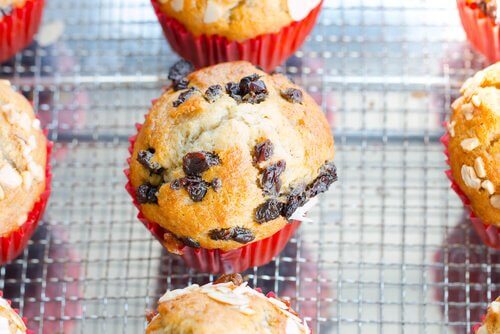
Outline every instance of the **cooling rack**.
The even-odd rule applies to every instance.
[[[443,131],[441,124],[463,80],[485,65],[483,58],[469,48],[459,22],[454,1],[327,0],[316,28],[302,48],[280,68],[311,93],[325,111],[336,140],[336,161],[341,179],[310,214],[314,222],[304,224],[282,254],[268,265],[244,272],[251,284],[287,297],[317,333],[465,333],[479,320],[489,301],[500,294],[500,254],[484,247],[473,232],[456,195],[450,191],[444,172],[446,168],[439,139]],[[54,43],[42,46],[36,43],[0,67],[0,72],[32,101],[55,146],[52,159],[54,175],[53,193],[43,222],[22,256],[0,270],[0,287],[26,317],[34,333],[142,333],[145,326],[145,311],[155,307],[155,301],[166,289],[207,282],[214,277],[184,268],[176,257],[166,254],[136,218],[136,212],[124,188],[128,138],[134,131],[134,122],[141,122],[151,100],[159,95],[166,82],[167,69],[178,57],[168,48],[148,0],[98,0],[76,1],[50,0],[45,11],[44,32]]]

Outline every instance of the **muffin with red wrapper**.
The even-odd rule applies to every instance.
[[[11,306],[9,301],[3,298],[2,299],[2,294],[0,291],[0,333],[5,334],[24,334],[28,333],[27,328],[22,318],[18,314]]]
[[[461,88],[461,95],[452,105],[453,112],[447,125],[448,131],[442,140],[446,147],[446,152],[451,170],[446,173],[452,182],[452,188],[456,191],[471,214],[471,220],[476,230],[482,239],[488,246],[499,249],[500,245],[500,107],[500,62],[477,73],[466,81]]]
[[[500,297],[499,297],[489,305],[487,313],[482,321],[482,323],[474,326],[474,334],[496,334],[500,333]]]
[[[214,282],[201,286],[194,284],[182,289],[168,291],[160,298],[157,314],[152,316],[146,329],[146,334],[161,333],[167,334],[186,333],[225,333],[230,327],[232,333],[258,333],[281,334],[311,334],[306,322],[300,319],[298,315],[287,302],[280,299],[273,293],[265,295],[258,290],[249,287],[239,274],[224,275]]]
[[[494,62],[500,60],[500,19],[499,6],[497,6],[497,0],[457,0],[460,17],[466,34],[468,39],[475,49],[484,55],[490,62]]]
[[[277,0],[244,1],[228,0],[198,0],[194,1],[176,0],[151,0],[166,37],[172,48],[184,58],[190,61],[198,68],[228,61],[246,60],[265,69],[270,71],[280,64],[300,47],[314,26],[322,4],[322,0]]]
[[[308,94],[280,74],[269,75],[246,62],[224,63],[189,74],[192,68],[186,61],[178,61],[171,70],[169,77],[174,81],[173,85],[155,102],[137,136],[131,138],[131,152],[128,190],[140,211],[139,218],[170,252],[181,254],[188,265],[204,272],[240,272],[250,267],[265,264],[281,251],[293,234],[304,214],[314,203],[314,197],[327,189],[337,178],[336,169],[333,163],[334,149],[330,128],[320,108]]]
[[[28,46],[32,41],[35,34],[38,30],[41,20],[44,4],[44,0],[2,0],[0,3],[0,62],[7,60],[20,50]]]
[[[5,263],[15,258],[26,245],[36,228],[45,208],[50,192],[50,178],[49,157],[51,146],[40,126],[40,122],[35,116],[31,104],[20,94],[14,91],[8,81],[2,80],[0,84],[0,219],[0,263]]]

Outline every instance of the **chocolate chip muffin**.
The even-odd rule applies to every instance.
[[[304,334],[310,333],[306,323],[302,321],[288,303],[272,295],[267,296],[247,286],[240,275],[225,275],[218,280],[200,287],[195,284],[182,289],[167,291],[159,301],[158,313],[152,318],[146,329],[147,334],[159,333],[168,334],[190,333],[194,334],[227,333],[230,327],[232,333]]]
[[[23,321],[19,315],[12,309],[8,301],[0,297],[0,333],[5,334],[23,334],[27,333],[27,329]]]
[[[190,73],[193,67],[181,60],[171,70],[169,75],[174,84],[154,104],[136,138],[130,162],[130,180],[143,215],[172,233],[174,237],[165,242],[174,243],[179,242],[190,247],[211,249],[232,250],[254,241],[269,237],[285,226],[298,208],[320,193],[325,192],[337,178],[335,165],[333,164],[334,144],[328,124],[319,107],[307,93],[280,74],[269,75],[246,62],[225,63]]]
[[[282,28],[296,21],[302,20],[315,8],[320,4],[320,0],[301,1],[297,0],[271,0],[249,1],[225,0],[204,0],[196,1],[174,0],[158,0],[161,10],[164,14],[177,20],[185,26],[188,31],[197,36],[202,35],[215,35],[222,36],[234,41],[239,41],[255,37],[259,35],[278,32]]]
[[[461,89],[461,95],[452,105],[453,110],[448,127],[449,141],[449,161],[453,178],[470,201],[473,212],[486,224],[500,226],[500,88],[500,63],[497,63],[477,73],[465,82]]]
[[[0,206],[0,236],[4,236],[17,229],[26,221],[27,216],[46,188],[46,176],[45,172],[47,155],[47,140],[40,127],[40,121],[36,119],[31,105],[24,97],[13,90],[8,81],[2,80],[0,84]]]
[[[500,333],[500,297],[499,297],[489,305],[487,314],[483,322],[480,326],[475,329],[474,334],[496,334]]]

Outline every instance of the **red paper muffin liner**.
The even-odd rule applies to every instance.
[[[485,16],[479,8],[471,8],[466,4],[466,0],[457,0],[457,3],[461,21],[468,39],[477,51],[483,54],[490,62],[494,62],[500,60],[500,34],[499,25],[495,24],[494,20]]]
[[[153,6],[166,38],[169,42],[173,50],[177,52],[180,56],[191,62],[197,69],[218,63],[241,60],[245,60],[261,67],[266,71],[271,71],[296,51],[303,43],[314,26],[321,8],[322,2],[301,21],[297,21],[283,28],[278,33],[264,34],[241,42],[231,41],[224,37],[215,35],[210,36],[202,35],[197,37],[192,34],[178,21],[165,15],[161,10],[158,0],[151,0]]]
[[[26,327],[27,325],[27,319],[25,317],[21,317],[21,318],[24,323]],[[34,334],[32,330],[27,329],[26,334]],[[3,291],[0,290],[0,298],[3,298]],[[13,308],[14,311],[18,314],[19,314],[19,310]],[[9,304],[10,306],[11,304],[11,300],[5,299]]]
[[[470,201],[466,194],[462,191],[457,183],[454,179],[451,170],[447,170],[445,173],[451,182],[451,188],[457,193],[459,197],[462,201],[470,216],[470,219],[477,233],[480,237],[483,242],[488,246],[495,249],[500,249],[500,230],[497,226],[485,224],[480,218],[475,215],[472,209]],[[450,167],[448,146],[449,142],[449,134],[447,133],[441,137],[441,141],[445,148],[444,152],[447,158],[446,162]]]
[[[27,0],[25,4],[16,8],[9,14],[0,19],[0,63],[12,57],[15,53],[29,45],[32,41],[35,34],[38,30],[41,20],[44,4],[44,0]]]
[[[249,268],[256,266],[261,266],[269,262],[284,249],[287,243],[300,225],[300,221],[291,221],[285,227],[268,238],[253,242],[234,250],[229,251],[225,251],[217,249],[207,249],[201,248],[197,249],[185,246],[181,248],[183,252],[182,258],[188,266],[202,272],[217,274],[242,272]],[[137,217],[156,238],[163,246],[164,238],[164,234],[170,232],[158,224],[147,219],[141,212],[140,206],[136,199],[135,190],[132,186],[129,177],[130,172],[128,168],[124,172],[127,177],[128,181],[125,187],[132,198],[134,204],[139,210]],[[134,145],[137,135],[135,135],[129,138],[130,145],[129,152],[132,155]],[[137,132],[142,126],[142,124],[136,124]],[[130,163],[130,156],[127,161]]]
[[[51,192],[51,181],[52,177],[50,161],[50,157],[53,144],[49,140],[47,143],[47,157],[45,174],[46,178],[46,187],[44,191],[40,196],[40,198],[34,205],[32,210],[28,214],[27,221],[16,230],[5,236],[0,237],[0,265],[11,261],[16,258],[25,247],[36,229],[41,218],[45,210],[47,202]]]

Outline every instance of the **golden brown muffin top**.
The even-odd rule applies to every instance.
[[[210,283],[200,287],[195,284],[185,288],[167,292],[159,301],[158,313],[147,326],[146,334],[212,334],[227,333],[229,328],[233,334],[246,334],[250,333],[261,334],[310,334],[306,323],[302,321],[287,303],[277,298],[269,297],[247,286],[246,282],[241,282],[241,277],[236,280],[234,274],[225,282]]]
[[[328,123],[319,107],[309,95],[282,75],[268,75],[247,62],[226,63],[206,68],[190,74],[185,77],[176,73],[192,70],[185,62],[178,62],[171,71],[170,76],[174,81],[174,88],[169,89],[154,103],[136,140],[130,166],[130,178],[145,217],[170,231],[179,240],[192,247],[229,250],[270,236],[285,226],[297,209],[319,193],[327,190],[328,186],[336,180],[336,170],[332,162],[334,154],[333,140]]]
[[[500,334],[500,296],[496,300],[489,305],[488,310],[486,317],[483,322],[482,326],[476,330],[476,334]]]
[[[239,41],[255,37],[263,34],[274,33],[293,22],[302,20],[315,8],[319,5],[320,0],[268,0],[250,1],[228,0],[158,0],[163,13],[179,21],[192,33],[197,36],[202,35],[216,35],[223,36],[231,40]]]
[[[0,333],[5,334],[24,334],[27,332],[27,328],[19,315],[13,310],[8,302],[4,299],[0,297]]]
[[[12,89],[8,81],[2,80],[0,84],[0,235],[4,235],[16,229],[26,221],[27,215],[39,198],[45,187],[46,148],[47,144],[46,138],[40,128],[40,122],[36,119],[31,105],[23,96]]]
[[[463,84],[461,91],[462,95],[452,105],[453,110],[448,127],[448,132],[450,137],[449,146],[449,151],[451,170],[455,180],[471,202],[474,213],[487,224],[494,224],[500,227],[500,62],[477,73]]]

